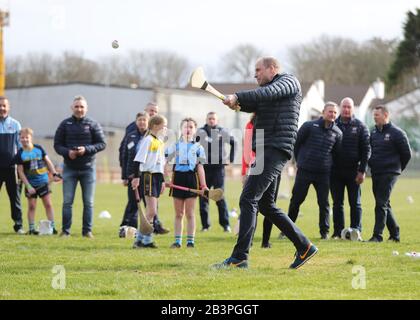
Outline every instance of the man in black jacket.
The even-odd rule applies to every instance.
[[[313,184],[317,194],[317,199],[319,207],[319,224],[321,239],[328,239],[329,225],[329,203],[328,199],[329,189],[330,172],[333,161],[333,155],[336,155],[341,145],[342,133],[335,123],[337,115],[338,109],[337,105],[333,102],[327,102],[324,107],[323,116],[317,120],[305,122],[299,130],[297,136],[294,153],[298,168],[290,202],[288,214],[291,220],[295,222],[298,216],[300,206],[304,201],[307,195],[310,185]]]
[[[147,112],[139,112],[136,116],[136,128],[126,134],[120,153],[120,157],[122,166],[122,172],[121,176],[124,186],[127,186],[128,201],[125,209],[123,218],[120,226],[119,235],[121,237],[125,237],[125,227],[129,226],[138,229],[138,207],[134,191],[131,185],[131,181],[134,176],[134,159],[139,149],[141,139],[145,136],[148,126],[149,116]]]
[[[340,115],[335,122],[342,132],[343,136],[342,146],[338,155],[333,164],[330,182],[330,188],[333,201],[333,218],[334,226],[333,239],[339,239],[344,228],[345,224],[344,210],[343,206],[344,200],[344,192],[347,187],[348,200],[350,207],[350,227],[357,230],[362,231],[362,227],[361,223],[362,217],[361,194],[361,185],[365,178],[368,160],[371,152],[369,131],[366,125],[362,122],[354,117],[354,103],[351,98],[347,97],[340,102]]]
[[[405,168],[411,158],[411,151],[408,139],[406,133],[401,129],[390,122],[388,109],[382,105],[375,107],[373,115],[376,127],[372,130],[370,140],[372,150],[372,154],[369,163],[372,175],[373,191],[376,203],[375,208],[375,224],[372,238],[368,241],[373,242],[383,242],[383,231],[386,225],[390,233],[389,241],[400,242],[400,229],[397,223],[390,204],[390,196],[398,177]]]
[[[226,96],[224,103],[232,109],[256,114],[256,120],[255,127],[256,133],[253,137],[253,148],[256,153],[256,160],[251,168],[249,177],[245,183],[240,199],[240,227],[237,242],[230,257],[215,266],[217,268],[230,267],[248,268],[248,257],[256,223],[256,215],[258,210],[272,221],[293,243],[296,248],[295,260],[289,267],[296,269],[301,266],[316,254],[318,250],[282,210],[276,207],[275,200],[276,180],[280,178],[282,169],[287,161],[291,156],[297,133],[299,113],[302,100],[302,95],[300,83],[293,75],[285,73],[279,73],[280,67],[278,61],[271,57],[265,57],[257,60],[255,68],[255,77],[260,87],[253,90],[239,92]]]
[[[95,184],[96,180],[96,172],[95,157],[96,153],[104,150],[106,146],[104,133],[99,123],[92,119],[86,117],[88,106],[86,99],[81,96],[76,96],[71,107],[73,116],[62,121],[56,131],[54,139],[54,150],[64,158],[63,177],[63,223],[61,236],[69,236],[72,222],[72,209],[77,183],[80,182],[82,190],[83,204],[83,228],[82,233],[84,237],[93,238],[92,229]]]
[[[230,135],[228,131],[218,125],[218,118],[216,112],[208,112],[206,120],[206,125],[197,131],[197,139],[204,148],[206,155],[207,163],[203,165],[205,172],[207,187],[219,188],[224,189],[225,170],[228,160],[232,163],[234,162],[235,142],[234,138]],[[218,208],[219,218],[219,223],[223,228],[225,232],[231,232],[229,221],[228,207],[225,198],[216,202]],[[206,231],[210,228],[209,207],[209,200],[203,197],[200,197],[200,213],[202,225],[202,231]],[[230,145],[229,159],[225,147],[226,143]]]

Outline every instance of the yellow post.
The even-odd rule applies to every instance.
[[[3,46],[3,31],[2,18],[0,18],[1,20],[0,21],[0,96],[4,96],[5,94],[5,75],[6,77],[5,70],[5,64]],[[0,17],[1,17],[1,11],[0,13]]]
[[[0,96],[4,96],[5,90],[5,79],[6,75],[5,68],[5,63],[3,45],[3,27],[8,25],[9,23],[9,13],[8,11],[4,11],[0,9]]]

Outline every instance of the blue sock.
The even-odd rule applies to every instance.
[[[194,244],[194,235],[188,235],[187,238],[187,245],[189,243]]]
[[[175,243],[181,245],[182,245],[182,235],[178,236],[175,236]]]
[[[51,228],[54,229],[55,229],[55,223],[53,219],[51,222],[50,220]]]
[[[143,238],[143,244],[146,245],[147,245],[153,242],[153,238],[152,234],[146,234],[148,235],[144,235]]]
[[[33,222],[29,222],[29,230],[31,231],[35,230],[35,223]]]
[[[137,242],[143,242],[143,238],[144,238],[143,234],[138,230],[137,232],[136,239]]]

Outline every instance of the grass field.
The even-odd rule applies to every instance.
[[[262,223],[258,224],[250,259],[250,270],[213,270],[208,266],[229,256],[235,242],[235,235],[223,233],[218,225],[215,205],[211,205],[212,229],[206,233],[197,232],[195,249],[168,249],[173,240],[173,233],[156,237],[157,250],[131,250],[132,240],[118,238],[118,229],[126,199],[125,189],[119,185],[101,184],[97,186],[95,206],[94,229],[95,239],[81,238],[81,201],[79,188],[74,209],[74,220],[71,238],[63,239],[56,236],[19,236],[13,233],[5,187],[0,192],[0,299],[209,299],[213,300],[240,299],[420,299],[420,260],[405,256],[405,252],[420,251],[420,179],[401,178],[397,183],[392,198],[392,202],[401,230],[402,242],[398,244],[385,242],[380,244],[360,243],[337,240],[319,241],[317,205],[313,188],[301,210],[303,214],[297,223],[319,248],[319,254],[299,270],[288,270],[295,250],[290,241],[278,239],[278,230],[274,228],[271,241],[274,246],[270,249],[260,249]],[[369,178],[363,186],[363,238],[370,238],[373,226],[373,198],[371,194],[371,182]],[[160,215],[165,225],[173,229],[172,199],[165,193],[160,204]],[[54,265],[64,265],[66,278],[65,290],[52,289],[52,283],[56,274],[52,272]],[[226,186],[229,207],[237,207],[240,190],[240,183],[231,181]],[[61,185],[55,185],[53,195],[57,224],[61,227]],[[354,266],[356,271],[363,267],[366,275],[366,288],[354,289],[351,285],[359,283],[360,273],[352,274]],[[113,219],[98,219],[98,212],[108,209]],[[36,221],[46,218],[40,203]],[[278,200],[278,206],[287,209],[287,200]],[[406,199],[410,194],[415,202],[410,205]],[[25,200],[25,230],[27,225]],[[399,251],[399,256],[392,255],[393,251]],[[197,221],[199,216],[197,207]],[[236,220],[232,219],[232,226]]]

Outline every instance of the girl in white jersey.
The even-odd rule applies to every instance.
[[[135,176],[132,182],[132,187],[134,191],[139,185],[146,202],[146,216],[149,221],[152,221],[157,212],[157,205],[160,194],[163,193],[165,187],[163,174],[164,174],[165,159],[164,154],[164,143],[159,137],[165,135],[167,122],[166,118],[160,115],[156,115],[149,119],[149,132],[146,137],[142,139],[139,149],[134,160],[134,168]],[[152,233],[148,234],[142,234],[138,231],[136,239],[133,246],[135,248],[157,248],[154,242]]]

